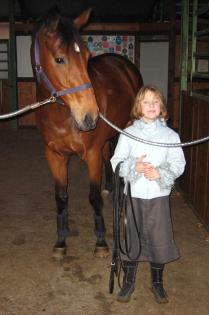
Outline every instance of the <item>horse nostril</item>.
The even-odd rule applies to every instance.
[[[99,116],[96,117],[96,119],[93,119],[91,115],[88,112],[85,116],[83,123],[84,127],[83,129],[87,131],[95,128],[96,127],[96,123],[98,119]]]

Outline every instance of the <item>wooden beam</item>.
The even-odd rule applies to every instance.
[[[161,23],[153,23],[149,22],[151,23],[92,23],[87,26],[83,31],[83,33],[98,32],[102,33],[107,32],[111,33],[120,32],[126,32],[136,34],[134,33],[151,34],[167,33],[169,32],[171,27],[172,27],[171,22]],[[16,23],[16,31],[22,33],[30,33],[34,28],[34,24],[29,22],[20,22]],[[176,24],[176,29],[180,30],[180,25],[177,21]]]

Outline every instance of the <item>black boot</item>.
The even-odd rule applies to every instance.
[[[138,262],[134,261],[123,261],[123,267],[124,273],[123,280],[123,284],[121,289],[117,296],[117,301],[127,303],[125,302],[129,302],[131,295],[133,292],[135,288],[135,281],[137,268]]]
[[[153,293],[157,302],[160,303],[168,303],[168,297],[166,292],[163,287],[163,274],[164,264],[155,263],[151,263],[151,290]]]

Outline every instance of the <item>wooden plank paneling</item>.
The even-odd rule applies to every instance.
[[[199,192],[195,194],[195,198],[194,202],[195,208],[199,209],[199,213],[202,218],[205,218],[207,205],[206,202],[206,194],[208,194],[208,192],[206,188],[207,186],[207,179],[206,175],[208,170],[208,153],[209,147],[208,143],[204,143],[197,146],[196,163],[196,177],[195,175],[196,181],[195,179],[196,184],[200,183],[199,187],[195,187],[196,189],[195,190]],[[209,104],[200,100],[195,101],[195,99],[193,99],[193,103],[195,102],[198,108],[198,121],[197,138],[201,138],[207,136],[205,135],[209,135],[209,126],[208,122],[209,112]],[[203,205],[200,208],[199,208],[199,205]]]
[[[180,121],[179,123],[180,101],[180,81],[178,80],[176,80],[173,85],[173,90],[174,90],[173,94],[173,98],[172,105],[173,106],[172,111],[172,115],[171,120],[172,118],[171,124],[173,128],[178,129],[179,129],[180,125],[179,127]],[[193,84],[193,88],[194,90],[203,89],[208,89],[209,87],[209,86],[208,82],[201,81],[203,82],[194,82]],[[190,84],[188,84],[188,88],[190,91]],[[189,113],[191,109],[191,108],[189,105]]]
[[[191,122],[193,119],[193,107],[191,107],[189,111],[188,108],[188,104],[186,101],[183,107],[182,105],[182,118],[181,118],[183,123],[181,125],[181,141],[184,142],[188,142],[191,138],[192,140],[192,129],[190,126]],[[185,155],[187,163],[187,166],[184,173],[184,177],[181,177],[179,181],[181,182],[181,185],[183,189],[186,194],[189,194],[190,184],[191,179],[190,176],[191,172],[190,170],[192,163],[191,147],[185,147],[184,150]]]
[[[23,82],[18,82],[18,107],[21,108],[25,107],[25,106],[36,102],[36,86],[35,82],[29,81],[21,81]],[[34,112],[30,112],[32,113],[28,113],[22,116],[18,120],[20,128],[21,127],[26,127],[30,126],[34,127],[36,124],[35,120],[35,116]]]
[[[205,221],[208,222],[209,222],[209,176],[207,176],[206,189],[206,199],[205,203],[206,201],[205,217]],[[209,153],[209,149],[208,148],[207,162],[208,160],[207,165],[207,171],[208,169],[209,171]],[[208,175],[209,173],[208,171]]]
[[[187,147],[184,150],[187,164],[185,172],[179,181],[179,185],[184,193],[186,198],[191,204],[195,212],[206,226],[209,227],[209,179],[209,141],[195,146]],[[209,102],[184,94],[182,98],[182,111],[181,134],[182,142],[199,139],[209,135],[209,126],[208,122],[209,112]]]
[[[8,80],[0,80],[0,115],[2,115],[6,114],[10,112],[9,103],[9,84]],[[1,120],[0,123],[0,128],[8,128],[10,125],[10,121],[8,120]]]

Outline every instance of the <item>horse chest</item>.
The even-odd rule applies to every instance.
[[[47,144],[50,149],[56,152],[68,154],[76,153],[77,154],[78,154],[82,159],[86,151],[86,147],[82,140],[79,136],[76,136],[71,133],[64,137],[54,137],[54,139],[51,139],[47,141]]]

